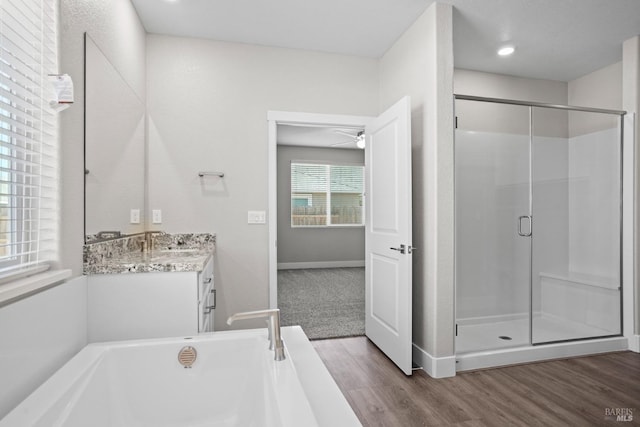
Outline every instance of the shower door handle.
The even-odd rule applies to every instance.
[[[524,216],[519,216],[518,223],[518,234],[523,237],[528,237],[532,235],[532,217],[528,215],[522,215]],[[525,218],[527,219],[529,224],[528,228],[528,232],[524,233],[523,234],[522,227],[522,223]]]

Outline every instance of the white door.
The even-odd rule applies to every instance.
[[[366,201],[365,205],[366,217],[366,313],[365,320],[366,334],[406,375],[411,375],[412,371],[412,212],[410,113],[410,97],[405,97],[365,127],[367,139],[365,151]]]

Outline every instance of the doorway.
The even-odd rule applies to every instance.
[[[277,128],[277,179],[278,305],[283,326],[300,325],[309,339],[321,339],[365,335],[365,277],[364,272],[365,254],[364,205],[364,149],[356,147],[365,130],[361,128],[279,124]]]
[[[334,277],[330,281],[333,287],[340,286],[339,281],[344,280],[350,281],[359,280],[357,271],[352,269],[364,269],[364,260],[363,255],[353,258],[358,249],[364,253],[364,241],[360,248],[351,247],[348,251],[340,253],[341,261],[318,258],[305,264],[302,258],[288,257],[278,264],[278,241],[279,223],[290,229],[291,201],[278,201],[278,171],[286,177],[290,172],[291,160],[300,160],[310,156],[317,158],[320,147],[312,142],[313,137],[305,134],[325,134],[325,148],[351,148],[348,162],[335,156],[324,157],[328,163],[358,163],[358,156],[356,142],[351,136],[356,136],[372,118],[363,116],[333,115],[272,111],[268,114],[269,134],[269,217],[273,219],[269,221],[269,302],[271,308],[278,308],[279,278],[288,282],[297,281],[301,277],[306,277],[308,286],[319,280],[327,282],[327,277]],[[286,163],[286,170],[278,164],[278,140],[285,143],[280,146],[289,151],[289,158],[280,160]],[[330,238],[331,236],[321,236],[322,229],[310,228],[302,231],[316,239]],[[358,228],[349,227],[341,229],[351,235],[350,242],[357,242],[353,235],[359,232]],[[333,335],[320,328],[318,337]],[[336,276],[340,268],[347,269]],[[279,267],[286,274],[278,274]],[[333,298],[328,294],[327,303]],[[352,304],[354,298],[350,298],[348,304]],[[339,233],[340,229],[331,230]],[[281,243],[280,247],[285,250]]]
[[[307,125],[364,128],[366,137],[364,179],[366,191],[365,212],[365,334],[375,344],[407,375],[411,375],[412,337],[412,260],[411,147],[411,99],[407,95],[376,117],[363,117],[322,115],[303,113],[268,112],[269,145],[268,149],[269,169],[269,300],[272,308],[278,307],[277,251],[277,141],[278,125]]]

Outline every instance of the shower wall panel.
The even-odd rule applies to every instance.
[[[610,279],[619,280],[620,258],[620,242],[619,238],[620,228],[620,173],[619,144],[614,143],[619,137],[617,127],[574,137],[569,140],[569,215],[572,220],[569,225],[569,271]]]

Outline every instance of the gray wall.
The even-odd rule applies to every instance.
[[[365,244],[364,235],[364,227],[310,228],[292,228],[290,218],[291,209],[290,196],[291,181],[290,168],[291,161],[298,160],[325,161],[329,163],[344,163],[364,165],[364,150],[351,149],[297,147],[279,145],[277,149],[277,168],[278,250],[278,263],[305,263],[339,261],[364,261]]]

